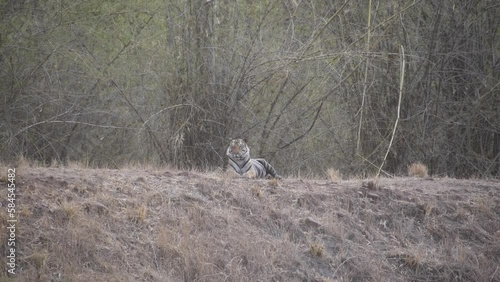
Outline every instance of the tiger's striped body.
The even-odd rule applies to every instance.
[[[248,146],[243,139],[235,139],[231,141],[226,153],[229,159],[229,165],[235,173],[241,176],[251,178],[264,178],[270,176],[276,178],[281,178],[276,172],[272,166],[264,159],[250,159],[250,150]]]

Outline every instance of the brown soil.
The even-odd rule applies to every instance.
[[[232,179],[221,173],[203,173],[169,170],[139,169],[106,170],[58,168],[26,168],[18,170],[17,180],[17,281],[500,281],[500,182],[496,180],[419,179],[409,178],[380,179],[378,183],[360,180],[339,181],[288,179],[278,181],[264,180]],[[0,281],[8,281],[6,263],[1,263]],[[1,230],[6,230],[7,217],[4,209],[1,214]],[[0,240],[6,242],[8,231],[1,231]],[[1,243],[1,254],[7,254],[6,244]],[[2,210],[7,204],[5,192],[2,197]],[[0,185],[7,191],[5,177]]]

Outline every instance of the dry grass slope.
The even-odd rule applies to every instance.
[[[264,180],[230,179],[221,174],[151,169],[96,170],[74,167],[70,168],[32,168],[24,170],[18,180],[19,227],[18,232],[18,281],[500,281],[500,185],[498,181],[402,178],[379,180],[375,189],[360,180],[345,180],[340,183],[334,181],[290,179],[276,181]],[[8,281],[5,264],[1,264],[0,281]],[[6,224],[5,212],[1,214],[2,231]],[[0,232],[0,240],[5,243],[7,232]],[[5,254],[6,244],[1,244],[0,251]]]

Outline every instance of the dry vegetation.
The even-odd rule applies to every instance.
[[[500,186],[498,181],[406,178],[381,179],[375,184],[358,180],[345,181],[286,179],[279,181],[230,179],[219,173],[203,173],[149,168],[112,170],[73,168],[23,168],[17,180],[18,187],[19,221],[18,238],[19,242],[18,281],[500,281]],[[3,263],[0,281],[8,281]],[[0,232],[0,239],[5,242],[6,232]],[[3,231],[7,220],[1,216]],[[0,250],[5,254],[5,243]]]
[[[428,177],[428,170],[427,166],[419,162],[415,163],[413,163],[409,166],[408,167],[408,175],[412,177],[419,177],[423,178],[424,177]]]
[[[327,170],[327,174],[328,178],[332,181],[341,181],[342,179],[342,175],[339,170],[338,170],[334,168],[330,168],[328,169]]]

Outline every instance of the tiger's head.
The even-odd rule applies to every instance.
[[[245,141],[246,140],[240,139],[232,139],[226,153],[228,157],[234,160],[235,161],[243,161],[249,158],[250,150],[248,146]]]

